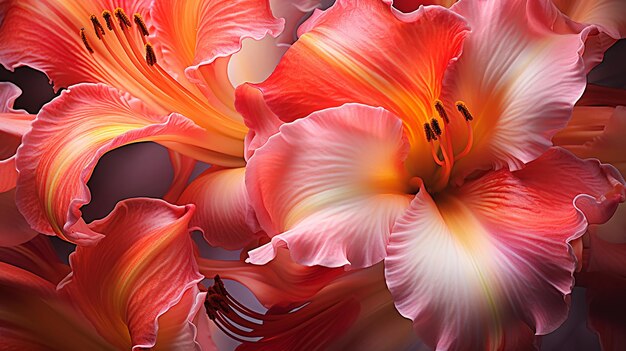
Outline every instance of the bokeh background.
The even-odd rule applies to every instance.
[[[107,153],[99,162],[88,184],[92,195],[92,202],[82,208],[84,218],[88,221],[105,217],[120,200],[133,197],[162,197],[167,190],[173,175],[166,149],[154,143],[139,143],[126,146]],[[542,338],[542,350],[547,351],[569,350],[574,351],[591,351],[600,350],[597,336],[586,328],[586,318],[585,291],[581,288],[575,288],[572,298],[572,306],[568,320],[556,331]],[[30,113],[37,113],[42,106],[57,96],[43,73],[24,67],[11,72],[0,67],[0,81],[10,81],[20,87],[24,93],[15,101],[15,108],[24,109]],[[604,62],[589,74],[588,82],[616,88],[626,89],[626,40],[622,40],[613,46],[606,54]],[[204,256],[216,258],[237,258],[239,253],[211,249],[203,245],[202,250]],[[67,262],[67,255],[74,250],[72,246],[53,237],[54,244],[60,257]],[[198,164],[195,174],[196,176],[209,165]]]

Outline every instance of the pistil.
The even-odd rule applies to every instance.
[[[454,146],[450,129],[450,120],[448,115],[442,102],[437,100],[434,105],[435,110],[443,123],[443,129],[438,119],[432,118],[430,123],[424,123],[425,136],[431,147],[431,153],[434,160],[442,169],[440,176],[435,184],[430,191],[438,191],[444,188],[448,183],[452,172],[452,168],[455,162],[464,157],[470,152],[473,142],[473,132],[470,122],[474,119],[464,102],[460,101],[456,103],[457,109],[464,119],[467,127],[467,143],[459,154],[454,155]],[[439,153],[441,153],[443,160],[439,157]],[[433,141],[438,141],[437,145]]]

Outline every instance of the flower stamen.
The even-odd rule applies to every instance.
[[[114,11],[115,16],[117,17],[119,21],[120,27],[122,30],[126,27],[131,28],[132,24],[129,18],[126,14],[123,9],[118,7]]]
[[[140,32],[143,36],[149,36],[149,31],[143,19],[140,14],[136,13],[135,13],[133,17],[134,17],[134,21],[138,28]]]
[[[89,43],[85,33],[85,28],[81,28],[80,31],[80,36],[83,43],[87,50],[92,54],[95,52]]]
[[[102,40],[102,36],[106,35],[105,34],[105,31],[103,27],[98,19],[95,15],[91,15],[90,18],[91,21],[95,32],[98,39]]]
[[[105,9],[102,13],[102,17],[104,18],[106,25],[109,31],[112,31],[113,29],[113,24],[112,15],[110,11],[106,10]]]
[[[157,59],[153,48],[151,44],[146,42],[145,46],[145,50],[146,54],[145,57],[146,61],[149,66],[153,66],[157,63]]]

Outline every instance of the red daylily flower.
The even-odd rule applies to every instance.
[[[280,247],[287,247],[296,262],[307,265],[367,267],[384,260],[386,280],[400,314],[413,320],[415,330],[427,343],[440,349],[509,349],[535,334],[551,333],[565,318],[575,262],[568,243],[584,234],[587,223],[604,223],[624,198],[624,180],[614,168],[591,161],[581,161],[568,152],[551,147],[551,137],[568,123],[573,106],[585,88],[586,68],[582,58],[584,41],[595,27],[574,28],[553,26],[550,10],[539,1],[468,1],[455,4],[454,12],[428,6],[410,14],[402,14],[377,1],[338,1],[332,8],[311,18],[301,29],[301,38],[289,49],[273,74],[263,83],[238,88],[238,108],[256,129],[251,145],[257,145],[246,168],[246,185],[261,228],[272,238],[270,243],[250,252],[249,263],[262,264],[272,260]],[[261,109],[260,92],[275,119],[262,121],[244,111]],[[468,35],[464,18],[472,29]]]

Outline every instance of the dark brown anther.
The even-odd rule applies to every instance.
[[[436,100],[434,107],[439,115],[446,124],[449,124],[449,119],[444,107],[443,103],[440,100]]]
[[[457,102],[456,104],[457,108],[461,114],[462,114],[466,121],[472,121],[473,119],[473,117],[466,106],[463,102]]]
[[[156,64],[157,63],[157,59],[152,45],[150,43],[146,43],[145,45],[146,55],[146,61],[149,66],[152,66]]]
[[[86,48],[89,52],[93,54],[94,52],[93,48],[90,45],[86,36],[85,32],[85,28],[81,28],[80,31],[80,36],[83,43]]]
[[[97,37],[101,40],[103,35],[105,35],[105,32],[103,27],[96,16],[95,15],[91,15],[90,18],[91,21],[95,32]]]
[[[106,10],[105,9],[102,13],[102,17],[104,18],[107,28],[111,31],[113,30],[113,24],[112,15],[110,11]]]
[[[433,132],[437,137],[441,135],[442,133],[442,131],[438,122],[435,118],[433,118],[430,124]]]
[[[436,137],[433,132],[429,123],[425,123],[424,126],[425,135],[428,142],[431,142],[432,140],[436,140]]]
[[[216,275],[214,278],[214,283],[213,287],[217,293],[218,293],[224,296],[227,296],[228,294],[226,290],[223,282],[219,275]]]
[[[133,17],[134,17],[134,21],[136,24],[140,32],[143,36],[148,36],[149,34],[148,28],[147,27],[140,14],[136,13],[135,13]]]
[[[116,8],[114,12],[115,16],[119,19],[120,26],[123,30],[126,27],[131,28],[132,24],[129,18],[126,14],[123,9],[119,8]]]

